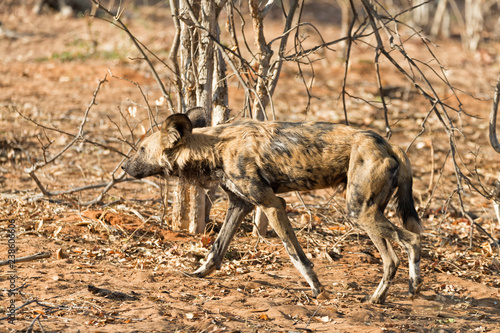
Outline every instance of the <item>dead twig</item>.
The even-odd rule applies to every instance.
[[[497,137],[496,132],[496,124],[498,108],[500,96],[500,77],[499,75],[497,82],[495,90],[494,97],[491,110],[489,122],[489,135],[490,143],[494,150],[498,153],[500,153],[500,144]]]
[[[42,325],[40,321],[40,317],[44,315],[43,314],[42,312],[35,317],[29,326],[26,331],[26,333],[30,333],[33,332],[33,328],[35,323],[38,322],[39,325],[42,332],[45,332]]]
[[[311,316],[306,324],[305,328],[303,329],[307,329],[307,328],[309,325],[312,319],[315,317],[319,310],[322,306],[324,304],[320,303]]]
[[[115,177],[115,173],[123,161],[133,149],[131,148],[127,154],[119,153],[125,157],[116,167],[111,174],[112,179],[108,182],[104,183],[84,186],[66,190],[51,192],[44,186],[36,174],[36,171],[52,163],[62,156],[67,151],[78,142],[88,142],[84,136],[84,127],[87,122],[89,114],[93,106],[97,104],[96,99],[101,88],[104,83],[107,82],[107,74],[104,79],[100,80],[91,100],[82,118],[77,134],[70,134],[51,127],[43,126],[31,119],[27,118],[36,125],[46,129],[55,131],[70,135],[74,138],[52,157],[48,158],[47,159],[46,152],[47,145],[42,147],[44,158],[42,162],[34,163],[32,167],[26,168],[25,170],[35,182],[43,195],[28,196],[22,199],[31,201],[40,199],[46,197],[52,197],[58,195],[69,194],[104,187],[104,189],[96,199],[81,203],[81,205],[89,205],[102,202],[105,194],[116,184],[132,180],[132,178],[126,178],[126,173],[124,172]],[[117,151],[115,148],[113,151]]]
[[[34,303],[47,309],[48,309],[46,313],[46,314],[61,310],[66,310],[70,308],[66,306],[55,306],[46,304],[42,302],[37,299],[32,299],[27,301],[13,310],[14,313],[29,305]],[[0,317],[0,321],[9,319],[9,315],[5,317]]]
[[[78,130],[78,132],[70,142],[62,149],[51,158],[43,162],[36,163],[31,167],[25,169],[25,172],[29,174],[37,183],[37,185],[41,185],[36,176],[35,172],[41,168],[53,162],[67,151],[71,147],[77,142],[83,138],[83,129],[87,121],[88,115],[92,107],[97,104],[96,99],[101,87],[107,80],[107,76],[105,76],[104,79],[100,80],[91,100],[85,112]],[[40,188],[43,193],[48,193],[46,189],[42,186]]]
[[[50,252],[42,252],[32,255],[30,255],[9,260],[1,260],[0,262],[0,266],[8,265],[12,263],[17,263],[31,261],[40,259],[44,258],[48,258],[53,254]]]
[[[347,93],[346,88],[349,65],[351,53],[352,45],[354,41],[353,34],[354,23],[358,20],[358,15],[356,9],[352,0],[349,0],[350,7],[352,12],[352,19],[349,25],[347,33],[348,33],[347,40],[347,48],[345,56],[344,69],[344,74],[342,84],[342,92],[341,90],[342,103],[344,114],[344,121],[346,125],[349,125],[348,115],[346,103],[346,95]]]
[[[73,138],[76,138],[77,134],[70,133],[60,129],[52,126],[48,126],[38,122],[15,109],[13,110],[18,113],[21,117],[28,121],[32,123],[36,126],[41,128],[46,139],[49,144],[45,145],[41,141],[39,137],[37,137],[42,147],[44,162],[48,164],[47,162],[46,149],[55,141],[49,139],[46,133],[47,130],[58,133],[66,135]],[[81,137],[79,142],[87,143],[121,155],[126,156],[123,152],[111,146],[105,145],[99,142],[89,139],[85,137]]]
[[[383,49],[384,49],[383,43],[380,35],[377,30],[378,30],[373,13],[367,6],[366,2],[363,0],[363,4],[367,13],[371,25],[373,30],[374,30],[377,43],[374,62],[378,88],[384,112],[384,116],[386,129],[386,136],[388,140],[392,136],[392,132],[389,124],[387,104],[385,100],[385,96],[381,77],[380,72],[380,68],[379,59]],[[383,29],[386,30],[386,26],[382,24]]]
[[[146,103],[146,108],[148,111],[148,115],[150,123],[150,128],[154,127],[159,128],[158,121],[157,117],[154,115],[148,100],[140,84],[134,81],[124,78],[116,76],[109,70],[108,71],[111,77],[120,80],[124,81],[129,82],[137,87],[141,94],[145,103]]]
[[[44,149],[44,161],[36,163],[31,167],[25,169],[25,172],[29,174],[32,179],[33,179],[45,197],[49,197],[54,195],[45,188],[35,173],[38,170],[52,163],[65,153],[66,151],[83,138],[83,130],[85,125],[87,121],[88,115],[92,107],[97,104],[96,99],[101,87],[107,80],[105,75],[104,79],[100,80],[91,100],[85,112],[78,130],[78,132],[68,144],[57,153],[49,159],[46,159]]]
[[[115,15],[102,4],[100,0],[91,0],[97,7],[99,9],[103,11],[113,19],[113,21],[107,21],[116,26],[122,30],[128,35],[138,51],[140,52],[144,60],[148,65],[161,91],[163,96],[168,103],[171,113],[174,113],[173,103],[163,83],[154,67],[153,63],[151,61],[144,50],[145,48],[149,53],[154,55],[154,53],[150,52],[131,32],[125,24],[121,21],[120,16],[124,11],[119,12]],[[170,68],[167,64],[163,63],[166,67],[170,69]],[[175,75],[175,71],[171,70],[172,71]]]
[[[111,299],[115,300],[128,301],[133,301],[138,300],[138,297],[136,296],[129,295],[125,293],[117,291],[114,291],[107,289],[96,287],[92,285],[88,285],[88,289],[91,293]]]
[[[500,96],[500,75],[496,85],[490,116],[489,125],[489,135],[490,143],[493,148],[496,152],[500,153],[500,144],[497,137],[496,130],[496,124],[498,108]],[[500,174],[499,172],[497,181],[496,186],[493,191],[491,197],[492,195],[493,204],[497,219],[500,226]]]

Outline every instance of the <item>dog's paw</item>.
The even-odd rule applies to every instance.
[[[323,289],[317,296],[315,296],[316,299],[322,301],[330,300],[330,295],[327,291]]]
[[[210,274],[216,270],[216,265],[208,261],[209,262],[205,262],[200,268],[199,267],[196,271],[189,274],[191,276],[202,278]]]
[[[411,283],[410,281],[409,294],[409,298],[412,300],[416,298],[420,292],[421,289],[423,285],[423,280],[419,279],[419,281],[415,283]]]

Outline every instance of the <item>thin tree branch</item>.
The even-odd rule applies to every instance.
[[[106,75],[103,80],[100,80],[96,89],[94,93],[91,101],[85,112],[77,134],[73,136],[73,140],[68,143],[67,145],[51,158],[47,161],[36,163],[31,167],[25,169],[25,172],[29,174],[33,177],[34,173],[35,172],[42,167],[54,162],[58,158],[78,141],[83,139],[83,129],[87,121],[87,118],[92,106],[96,105],[96,98],[99,91],[103,83],[107,82]]]
[[[490,143],[493,149],[498,153],[500,153],[500,144],[497,137],[496,130],[496,124],[500,92],[500,77],[499,75],[497,82],[494,95],[491,111],[489,121],[489,137]]]
[[[110,11],[102,4],[100,0],[91,0],[97,7],[103,11],[108,15],[113,18],[116,23],[115,25],[124,31],[130,38],[133,43],[148,65],[164,97],[167,101],[170,107],[171,112],[174,112],[173,104],[170,95],[166,90],[164,85],[148,56],[146,54],[143,49],[144,45],[138,41],[138,40],[131,32],[128,28],[121,20],[119,14],[115,15]],[[173,71],[175,75],[175,71],[171,70]],[[152,52],[149,53],[153,54]]]

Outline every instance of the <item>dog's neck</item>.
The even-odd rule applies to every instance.
[[[216,137],[209,135],[198,133],[193,133],[187,138],[185,143],[174,152],[170,160],[175,161],[174,174],[185,178],[190,182],[205,188],[213,186],[218,180],[215,175],[215,172],[219,166],[220,162],[216,148],[218,141]]]

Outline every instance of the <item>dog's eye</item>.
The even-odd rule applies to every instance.
[[[145,152],[145,148],[143,147],[141,147],[140,150],[141,153],[144,153]]]

